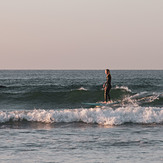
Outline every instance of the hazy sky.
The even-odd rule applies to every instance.
[[[0,69],[103,69],[107,68],[114,69],[163,69],[163,0],[0,0]]]

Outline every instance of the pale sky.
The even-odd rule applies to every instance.
[[[0,0],[0,69],[103,69],[107,68],[112,69],[163,69],[163,0]]]

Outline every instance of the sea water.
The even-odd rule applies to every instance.
[[[112,80],[112,89],[110,93],[113,104],[108,106],[98,107],[89,106],[82,104],[87,102],[92,103],[103,101],[103,90],[102,86],[106,79],[104,70],[60,70],[18,71],[0,70],[0,162],[48,162],[46,163],[55,162],[57,163],[62,162],[74,163],[79,162],[93,163],[112,162],[163,162],[163,70],[146,70],[138,71],[120,70],[111,70]]]

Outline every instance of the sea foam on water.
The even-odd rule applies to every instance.
[[[63,123],[80,122],[92,124],[109,125],[121,125],[126,123],[141,124],[162,124],[163,122],[163,108],[155,107],[144,107],[136,106],[138,107],[131,106],[127,106],[129,107],[120,107],[115,110],[114,111],[111,107],[95,108],[86,109],[86,108],[79,109],[75,109],[53,110],[44,110],[38,109],[27,111],[1,111],[0,114],[0,123],[4,123],[10,121],[21,121],[25,120],[31,122],[55,123]]]

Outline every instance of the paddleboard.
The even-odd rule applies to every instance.
[[[113,102],[111,103],[83,103],[81,104],[92,106],[107,106],[119,103],[120,102]]]

